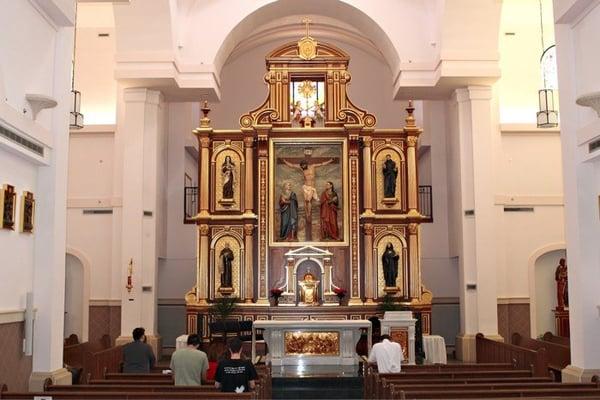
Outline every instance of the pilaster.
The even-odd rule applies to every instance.
[[[141,88],[124,89],[123,97],[125,110],[117,129],[123,140],[123,173],[122,196],[123,200],[122,215],[121,290],[121,341],[130,336],[133,329],[140,326],[145,328],[148,337],[157,337],[157,275],[158,259],[164,250],[163,231],[166,227],[162,226],[164,207],[164,181],[166,164],[163,158],[166,150],[165,115],[163,95],[158,91]],[[157,346],[157,358],[161,351]]]
[[[470,338],[479,332],[487,336],[497,336],[497,316],[495,234],[495,228],[493,156],[493,136],[495,132],[492,117],[492,95],[490,86],[474,86],[456,90],[454,97],[456,107],[455,116],[456,126],[452,127],[455,135],[453,150],[456,154],[452,158],[459,160],[454,173],[459,175],[460,187],[451,211],[455,215],[456,231],[460,233],[460,237],[455,239],[456,245],[454,250],[459,257],[460,283],[459,293],[461,302],[461,342],[465,342],[464,338]],[[472,360],[471,346],[458,344],[457,358],[465,360]]]

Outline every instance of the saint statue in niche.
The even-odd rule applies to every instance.
[[[398,171],[395,161],[393,161],[390,154],[386,154],[386,159],[383,165],[384,187],[384,198],[395,198],[396,187],[396,183]]]
[[[232,160],[230,156],[226,156],[221,168],[222,174],[222,195],[223,199],[234,199],[234,179],[235,165]]]
[[[339,201],[337,193],[331,181],[327,181],[325,190],[322,193],[320,199],[320,209],[321,231],[321,240],[339,240],[339,234],[337,220],[338,209]]]
[[[232,250],[230,248],[229,243],[225,243],[224,248],[220,251],[221,269],[221,288],[228,288],[232,287],[232,263],[234,259],[234,255]]]
[[[318,303],[318,296],[317,289],[319,282],[315,278],[313,274],[309,270],[304,276],[302,281],[299,282],[302,289],[301,294],[301,300],[304,304],[311,305]]]
[[[384,252],[382,256],[382,261],[385,283],[386,287],[396,287],[396,282],[398,271],[398,265],[399,255],[397,255],[393,247],[393,243],[388,243]]]
[[[555,272],[555,279],[557,283],[557,310],[564,310],[568,305],[568,271],[565,259],[561,258]]]
[[[281,216],[280,221],[280,228],[279,239],[285,241],[292,241],[297,240],[298,216],[298,203],[296,194],[292,191],[290,182],[286,181],[283,185],[279,200],[279,207]]]

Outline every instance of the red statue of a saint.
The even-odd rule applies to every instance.
[[[555,279],[557,283],[557,310],[564,310],[565,307],[568,307],[568,275],[567,266],[564,258],[561,258],[555,272]]]
[[[340,240],[337,222],[339,199],[332,182],[328,181],[326,184],[326,188],[322,193],[320,198],[321,236],[321,240]]]

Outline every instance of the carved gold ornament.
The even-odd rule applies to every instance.
[[[306,35],[298,43],[298,51],[299,57],[305,60],[310,60],[316,58],[317,42],[313,38],[309,36],[309,25],[311,21],[308,17],[302,18],[302,23],[306,25]]]
[[[340,332],[293,332],[287,331],[284,335],[284,346],[286,355],[311,355],[334,356],[338,356],[340,345],[339,340]]]

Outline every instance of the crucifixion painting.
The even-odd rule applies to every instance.
[[[281,224],[288,223],[287,219],[283,218],[285,209],[275,214],[281,218],[274,228],[279,241],[338,241],[343,239],[339,233],[339,226],[343,224],[341,220],[342,212],[336,212],[342,208],[342,200],[335,188],[342,188],[341,145],[297,145],[287,144],[275,148],[276,157],[275,161],[275,188],[282,187],[281,181],[289,193],[298,193],[298,203],[297,235],[282,235]],[[275,207],[288,207],[287,202],[282,202],[280,196],[276,196],[278,201]],[[321,204],[325,199],[328,204]]]

